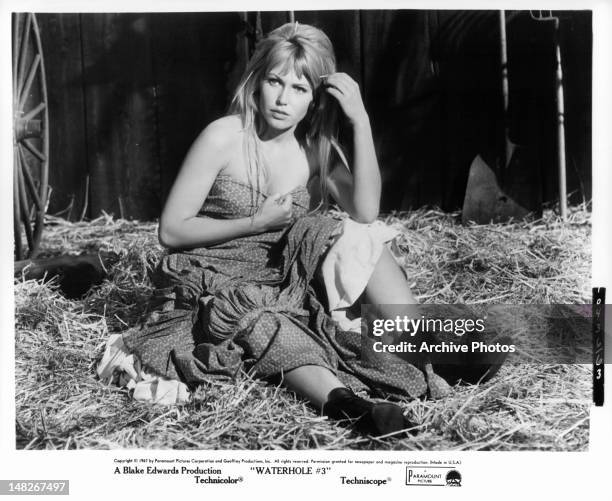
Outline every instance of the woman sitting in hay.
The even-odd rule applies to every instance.
[[[160,220],[159,241],[170,250],[156,268],[157,308],[142,327],[112,338],[98,372],[106,378],[118,367],[126,368],[135,380],[141,379],[140,368],[158,377],[156,384],[178,379],[192,388],[212,376],[233,376],[245,369],[262,378],[281,378],[282,383],[334,419],[349,419],[363,431],[377,435],[397,432],[410,426],[398,405],[359,397],[353,392],[366,391],[377,397],[443,396],[462,376],[462,366],[439,377],[425,355],[407,360],[389,353],[363,350],[360,333],[352,329],[345,312],[360,299],[377,307],[380,318],[398,314],[390,305],[404,304],[403,313],[409,317],[420,316],[404,274],[385,246],[396,234],[376,219],[379,213],[381,181],[369,120],[356,82],[346,74],[337,72],[332,44],[322,30],[292,22],[276,29],[259,43],[235,93],[229,115],[208,125],[192,146],[171,191]],[[352,167],[336,141],[338,110],[344,114],[353,131]],[[492,376],[499,365],[470,367],[472,380]],[[345,217],[326,213],[329,196],[349,215]],[[128,352],[137,369],[125,361]]]

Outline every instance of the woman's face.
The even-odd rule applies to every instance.
[[[280,66],[271,69],[264,77],[260,85],[259,109],[262,116],[269,127],[276,130],[285,130],[296,126],[308,113],[309,106],[313,99],[312,89],[308,81],[303,75],[298,78],[293,69],[282,75]]]

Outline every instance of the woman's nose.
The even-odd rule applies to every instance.
[[[286,104],[287,102],[287,94],[288,88],[284,87],[280,89],[278,94],[277,95],[277,104]]]

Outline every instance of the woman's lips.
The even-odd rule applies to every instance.
[[[289,116],[289,114],[285,112],[280,110],[273,109],[269,112],[276,118],[285,118]]]

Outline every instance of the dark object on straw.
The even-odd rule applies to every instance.
[[[59,256],[51,258],[19,261],[15,262],[14,276],[26,278],[26,280],[41,279],[48,281],[56,277],[62,294],[69,299],[80,299],[94,286],[101,284],[108,274],[107,269],[118,261],[118,256],[113,253],[102,252],[95,254],[89,254],[74,256]]]

